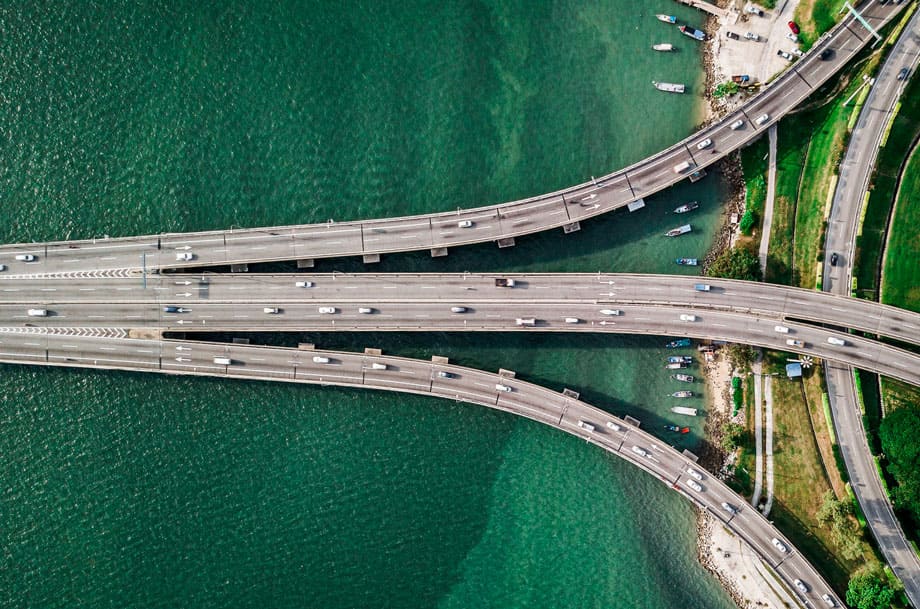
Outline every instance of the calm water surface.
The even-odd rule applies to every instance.
[[[699,47],[651,15],[669,11],[699,26],[697,14],[668,0],[583,2],[337,2],[207,3],[173,1],[10,3],[0,7],[0,155],[0,241],[9,242],[349,219],[423,212],[499,202],[555,189],[633,162],[687,134],[697,120],[698,97],[660,94],[649,81],[670,80],[700,88]],[[730,608],[730,600],[696,563],[692,509],[662,486],[583,442],[526,420],[464,404],[360,391],[3,366],[0,375],[0,607],[479,607]],[[447,355],[463,365],[516,369],[521,377],[559,389],[569,386],[600,407],[638,417],[652,431],[671,420],[661,338],[557,335],[460,336],[426,335],[295,336],[345,350],[374,346],[413,356]],[[675,271],[674,256],[702,256],[716,228],[721,188],[717,176],[655,196],[638,214],[614,213],[565,238],[560,231],[523,239],[510,251],[490,245],[456,249],[444,260],[417,254],[387,256],[375,271]],[[692,235],[667,241],[660,234],[683,221],[665,212],[690,199],[701,200]],[[322,261],[317,270],[360,270],[360,262]],[[694,421],[692,435],[669,440],[692,449],[702,428]],[[673,42],[679,53],[652,53],[655,42]]]

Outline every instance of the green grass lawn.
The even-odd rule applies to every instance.
[[[917,199],[920,195],[920,146],[912,152],[906,166],[897,196],[885,258],[882,285],[882,299],[884,303],[915,311],[920,311],[920,239],[917,234],[920,223],[920,207],[917,203]]]

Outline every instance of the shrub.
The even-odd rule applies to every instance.
[[[742,216],[740,223],[740,229],[743,235],[750,235],[754,226],[756,221],[756,217],[752,209],[747,209]]]

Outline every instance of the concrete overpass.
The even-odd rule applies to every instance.
[[[554,192],[503,204],[408,217],[292,226],[46,243],[0,246],[0,263],[7,264],[12,273],[100,273],[115,274],[124,269],[153,269],[184,268],[277,260],[311,261],[328,257],[363,256],[370,262],[381,254],[430,249],[434,255],[446,254],[447,248],[490,241],[509,242],[516,237],[559,227],[577,228],[579,222],[622,207],[686,179],[693,171],[705,168],[754,139],[833,76],[873,37],[849,15],[816,44],[810,52],[735,112],[653,156],[595,180]],[[902,5],[862,2],[868,22],[879,28],[901,10]],[[15,254],[29,254],[37,257],[33,262],[15,261]],[[709,138],[713,145],[700,150],[696,145]],[[820,59],[821,52],[829,49],[833,53],[825,60]],[[730,128],[738,120],[743,121],[741,129]],[[683,163],[689,164],[685,170],[674,170]]]
[[[817,607],[824,603],[820,596],[827,594],[841,604],[835,593],[801,553],[756,510],[746,505],[745,500],[695,464],[694,460],[634,426],[571,395],[561,394],[515,378],[510,374],[496,374],[449,364],[378,355],[163,340],[104,339],[68,336],[49,336],[42,347],[32,347],[28,335],[4,335],[0,361],[151,372],[354,387],[421,394],[482,405],[532,419],[583,439],[639,467],[714,516],[737,535],[782,579],[791,594],[804,606]],[[229,358],[231,366],[214,365],[214,357]],[[794,586],[795,579],[805,583],[806,592]],[[313,357],[325,358],[328,363],[316,363]],[[495,385],[508,387],[509,391],[499,391]],[[449,378],[438,375],[439,371],[449,373]],[[8,356],[11,349],[17,354],[15,358]],[[776,546],[772,540],[777,539],[783,548]],[[722,506],[729,504],[736,514]]]
[[[107,328],[116,334],[141,331],[152,336],[163,332],[270,331],[450,331],[596,332],[633,333],[713,338],[805,354],[854,365],[920,386],[920,355],[878,341],[846,333],[846,328],[880,335],[920,346],[920,314],[863,300],[795,288],[753,282],[660,275],[596,274],[513,274],[514,288],[496,287],[494,274],[464,274],[196,275],[158,275],[147,278],[146,287],[139,278],[102,280],[43,278],[0,282],[0,334],[32,334],[38,341],[44,334]],[[37,308],[48,312],[48,316],[30,316],[28,310]],[[535,319],[533,326],[516,324],[518,319]],[[705,281],[709,291],[697,291],[694,285]],[[602,310],[620,310],[622,315],[605,315]],[[828,343],[828,337],[845,341],[844,345]],[[310,282],[313,287],[298,287],[297,282]],[[681,315],[693,315],[693,321],[681,319]],[[777,324],[789,331],[777,332]]]

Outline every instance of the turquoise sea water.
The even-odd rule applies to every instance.
[[[650,80],[683,81],[698,89],[701,77],[697,44],[653,19],[653,12],[673,12],[698,26],[698,15],[669,1],[556,2],[353,2],[212,3],[64,2],[0,7],[1,239],[6,242],[318,221],[413,213],[498,202],[562,187],[631,163],[687,134],[696,122],[699,99],[656,92]],[[477,407],[416,397],[333,389],[3,366],[0,372],[0,607],[648,607],[730,607],[729,599],[696,563],[692,509],[665,488],[581,441],[528,421]],[[427,334],[293,337],[351,350],[374,346],[409,355],[443,354],[464,365],[513,368],[524,378],[556,388],[571,387],[599,406],[638,417],[653,431],[671,418],[660,337],[462,336]],[[521,240],[511,251],[487,245],[454,250],[445,260],[418,254],[387,256],[374,270],[676,271],[675,256],[702,256],[715,230],[721,186],[715,177],[655,196],[638,214],[618,213],[586,224],[577,235],[550,233]],[[660,234],[680,222],[665,212],[690,198],[702,201],[691,236],[667,240]],[[362,269],[354,260],[320,261],[318,271]],[[681,51],[670,56],[650,51],[655,42],[673,42]],[[669,439],[691,448],[702,431],[696,421],[691,436]]]

